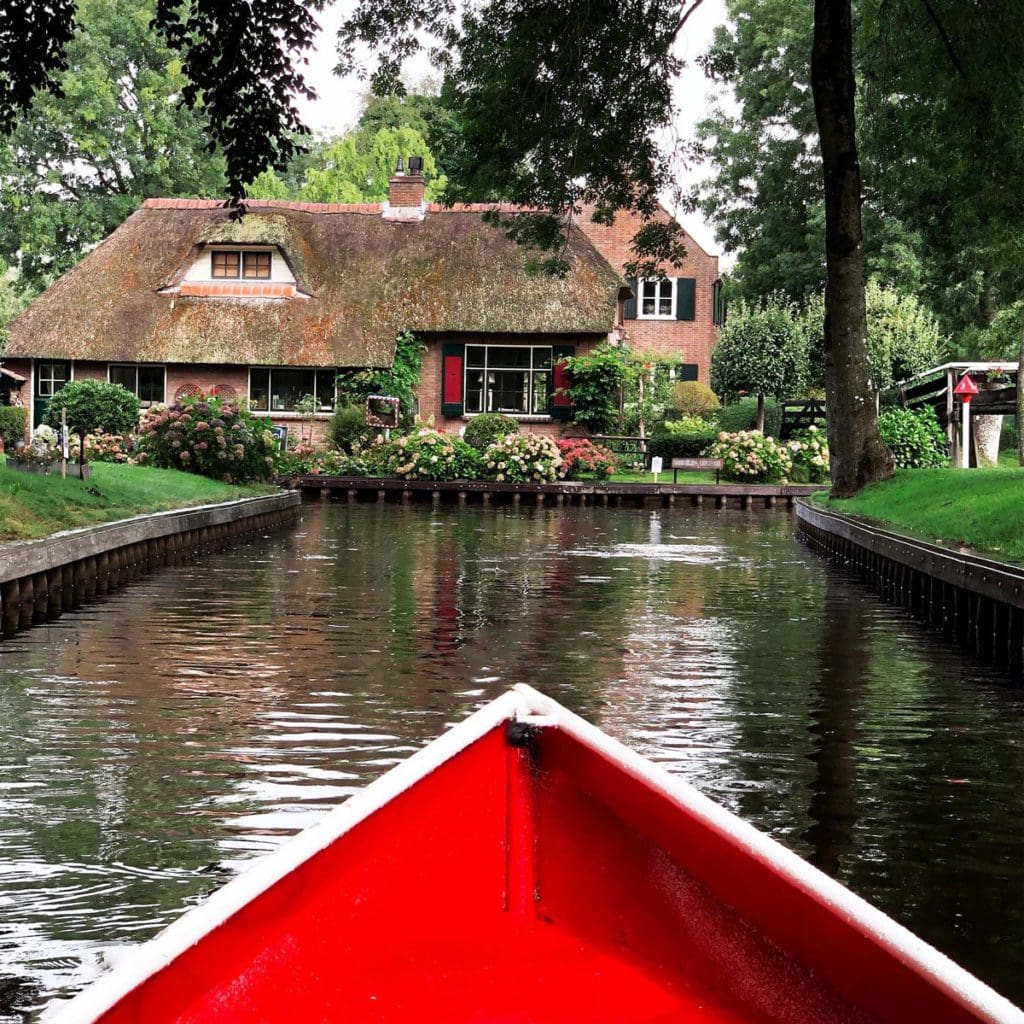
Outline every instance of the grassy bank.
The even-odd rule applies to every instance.
[[[871,487],[852,499],[822,502],[837,510],[866,516],[899,529],[913,532],[942,544],[969,547],[1007,561],[1024,562],[1024,468],[1001,467],[997,469],[927,469],[899,471],[894,479]]]
[[[268,488],[241,487],[218,482],[199,476],[176,471],[102,463],[96,463],[89,481],[39,476],[9,469],[0,464],[0,541],[32,539],[62,530],[115,520],[142,513],[229,500],[266,492]]]

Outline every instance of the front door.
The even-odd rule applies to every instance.
[[[48,362],[38,361],[35,368],[35,381],[33,421],[33,427],[39,426],[42,422],[51,399],[71,378],[71,364],[67,361],[58,361]]]

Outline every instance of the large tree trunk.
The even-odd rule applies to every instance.
[[[826,223],[826,284],[824,338],[828,436],[831,456],[832,494],[837,497],[851,496],[869,483],[889,477],[894,472],[891,455],[880,439],[870,387],[866,340],[865,271],[861,214],[861,181],[855,130],[851,0],[816,0],[811,76],[823,166]]]

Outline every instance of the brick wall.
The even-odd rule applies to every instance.
[[[423,420],[433,416],[435,428],[448,433],[459,433],[469,421],[462,417],[444,417],[441,412],[441,378],[442,346],[445,341],[468,344],[513,345],[574,345],[578,356],[590,352],[605,336],[509,334],[481,336],[460,334],[427,339],[418,391],[420,415]],[[579,435],[580,427],[558,420],[546,419],[540,422],[520,421],[521,431],[559,437],[566,433]]]
[[[625,335],[634,349],[654,355],[672,357],[684,362],[698,364],[700,381],[709,382],[711,352],[717,339],[717,328],[713,322],[713,299],[712,286],[719,276],[718,257],[709,255],[684,231],[687,254],[680,267],[663,264],[661,268],[668,277],[690,277],[696,280],[696,317],[694,321],[629,319],[624,322]],[[643,221],[635,215],[620,211],[611,227],[592,223],[589,209],[584,209],[577,224],[591,242],[617,271],[624,273],[625,264],[634,257],[630,242]],[[667,222],[671,219],[662,209],[658,219]]]

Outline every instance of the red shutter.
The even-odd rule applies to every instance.
[[[462,417],[464,409],[463,394],[465,345],[460,344],[444,344],[442,350],[442,415],[446,417]]]
[[[561,346],[555,345],[552,352],[553,364],[551,410],[552,417],[561,420],[567,420],[571,418],[572,412],[572,404],[569,396],[565,391],[572,385],[566,365],[562,360],[575,355],[575,346]]]

